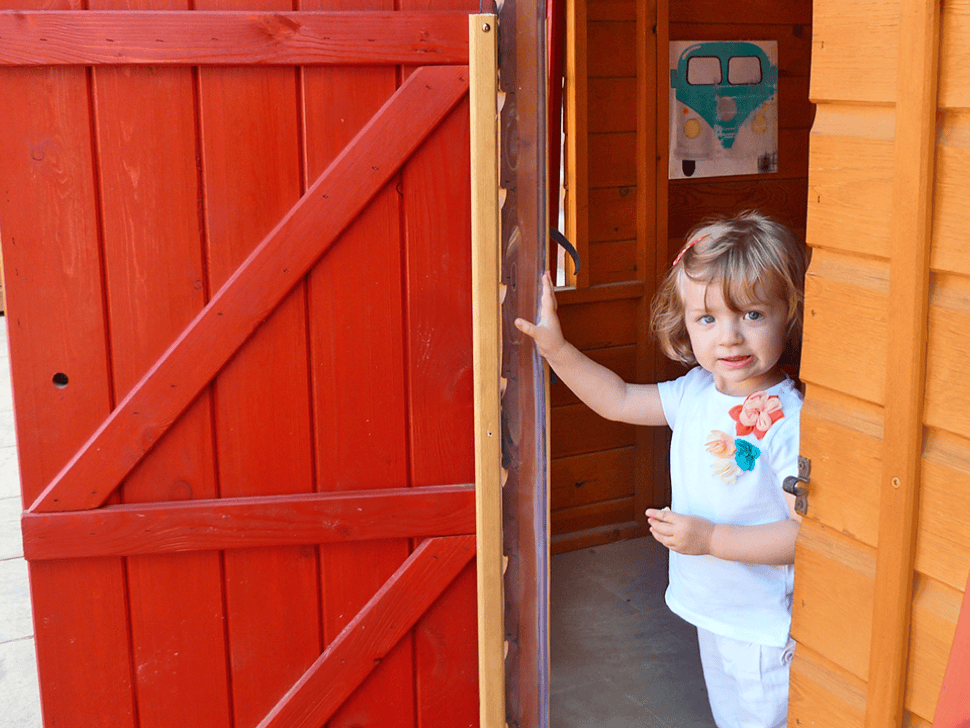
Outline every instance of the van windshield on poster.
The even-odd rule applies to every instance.
[[[778,170],[777,93],[778,67],[776,41],[675,41],[670,43],[670,141],[668,178],[672,179],[773,173]]]

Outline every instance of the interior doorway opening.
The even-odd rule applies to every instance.
[[[756,208],[784,223],[804,239],[808,188],[808,142],[815,110],[808,97],[812,38],[812,1],[781,4],[751,0],[726,5],[693,0],[566,0],[563,128],[564,231],[579,251],[583,269],[556,292],[565,337],[587,355],[618,373],[625,381],[654,382],[678,377],[686,370],[660,355],[648,329],[650,300],[691,227],[708,217]],[[662,598],[667,584],[667,552],[649,536],[644,515],[645,508],[669,506],[668,456],[669,434],[666,428],[637,428],[600,419],[559,383],[550,392],[551,464],[551,713],[553,726],[712,726],[696,644],[696,630],[669,612]],[[775,172],[668,180],[670,81],[669,48],[674,41],[774,41],[778,49],[778,152]],[[797,376],[797,356],[786,367]]]

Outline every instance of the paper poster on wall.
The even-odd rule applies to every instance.
[[[777,103],[777,41],[676,41],[670,43],[670,140],[668,177],[672,179],[770,173],[778,171]]]

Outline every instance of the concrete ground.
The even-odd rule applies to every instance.
[[[551,670],[550,716],[552,728],[714,728],[699,658],[695,629],[668,610],[663,598],[667,583],[667,551],[650,536],[561,554],[551,557],[550,636]]]
[[[38,728],[42,726],[31,616],[27,565],[24,560],[20,526],[21,502],[18,465],[15,440],[6,321],[4,317],[0,321],[0,435],[0,725],[4,728]]]

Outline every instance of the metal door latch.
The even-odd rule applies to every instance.
[[[783,484],[783,489],[796,497],[795,510],[799,515],[807,515],[808,501],[807,503],[808,492],[806,489],[799,486],[799,482],[806,483],[810,483],[811,460],[802,456],[798,456],[798,472],[797,476],[789,476],[784,479]]]

